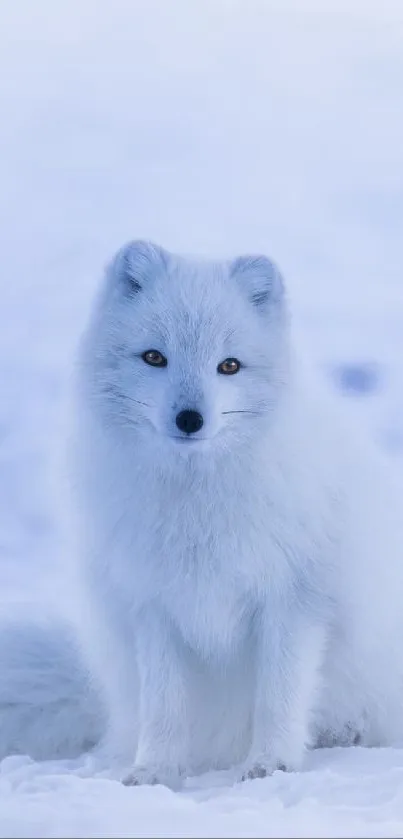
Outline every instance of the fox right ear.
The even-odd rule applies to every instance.
[[[162,248],[148,241],[139,240],[126,243],[117,253],[111,266],[113,275],[124,291],[128,294],[132,296],[140,292],[144,285],[155,272],[166,267],[166,253]]]
[[[282,300],[284,293],[283,279],[276,265],[268,257],[261,255],[247,255],[236,258],[231,264],[230,273],[241,283],[253,305],[264,311],[274,303],[278,303]]]

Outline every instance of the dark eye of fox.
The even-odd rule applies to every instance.
[[[227,358],[218,365],[217,370],[220,373],[226,375],[232,375],[236,373],[240,370],[241,364],[238,359],[234,358]]]
[[[167,367],[167,359],[163,354],[156,350],[147,350],[142,355],[143,360],[148,364],[152,366],[159,367]]]

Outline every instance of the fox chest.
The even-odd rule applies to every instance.
[[[212,504],[175,505],[169,502],[155,510],[151,498],[148,504],[121,519],[113,529],[114,539],[109,539],[116,560],[107,563],[121,598],[132,615],[158,602],[187,644],[208,654],[228,649],[249,632],[260,602],[268,596],[278,563],[276,557],[278,550],[270,534],[267,517],[260,513],[258,503],[250,509],[246,501],[236,509]]]
[[[230,649],[248,633],[250,621],[252,617],[254,600],[252,593],[232,579],[214,578],[197,574],[197,578],[184,580],[182,585],[163,593],[161,599],[164,607],[186,643],[196,650],[211,655]]]
[[[262,539],[258,542],[234,529],[221,529],[218,525],[213,531],[211,525],[203,531],[191,532],[184,530],[171,539],[165,538],[159,545],[155,544],[154,559],[159,600],[186,643],[201,652],[212,655],[232,648],[249,633],[260,595],[265,584],[265,571],[267,567],[267,548]]]

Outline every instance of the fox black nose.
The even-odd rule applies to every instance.
[[[199,412],[192,410],[181,410],[176,417],[176,424],[179,430],[190,435],[197,432],[203,427],[203,417]]]

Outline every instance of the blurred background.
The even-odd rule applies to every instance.
[[[133,237],[152,238],[169,249],[221,257],[261,250],[277,260],[287,280],[296,330],[303,334],[316,366],[323,371],[390,456],[403,456],[403,2],[397,0],[76,0],[2,0],[0,7],[0,555],[0,585],[8,600],[22,597],[23,584],[48,579],[54,558],[55,526],[48,480],[51,444],[57,429],[57,413],[77,342],[105,262],[120,244]]]

